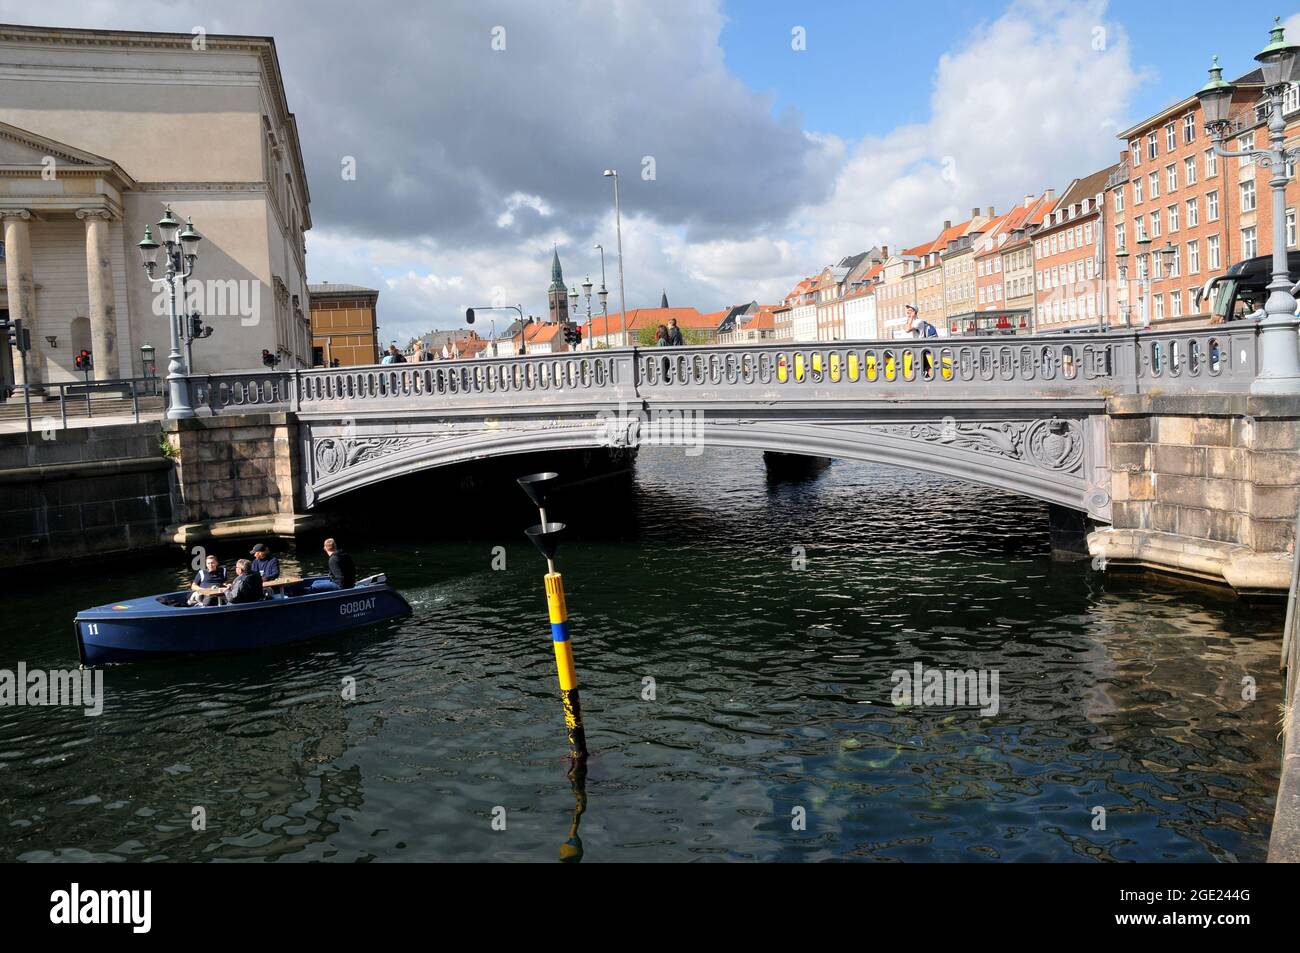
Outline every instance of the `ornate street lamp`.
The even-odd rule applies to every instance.
[[[602,279],[598,294],[604,319],[604,333],[606,346],[608,346],[608,334],[609,330],[608,313],[608,292],[606,288],[606,277],[603,245],[598,243],[592,246],[600,251]],[[591,330],[589,326],[589,341],[591,341]]]
[[[1290,177],[1286,167],[1300,156],[1300,150],[1285,148],[1284,98],[1288,88],[1300,78],[1300,48],[1285,41],[1283,27],[1277,17],[1267,46],[1255,57],[1263,72],[1265,90],[1261,105],[1267,110],[1270,148],[1230,152],[1222,146],[1231,124],[1230,109],[1235,87],[1222,79],[1222,70],[1215,56],[1207,84],[1197,93],[1215,153],[1226,158],[1252,157],[1256,163],[1273,171],[1270,180],[1273,219],[1272,278],[1260,325],[1259,368],[1250,392],[1257,394],[1300,394],[1300,338],[1297,334],[1296,301],[1291,292],[1286,241],[1285,189]]]
[[[138,243],[143,265],[152,283],[163,282],[168,286],[170,307],[170,344],[167,379],[169,398],[168,419],[183,419],[197,416],[190,403],[187,376],[189,368],[182,357],[180,343],[182,335],[188,335],[189,329],[182,329],[178,311],[177,292],[178,284],[183,289],[185,281],[192,275],[197,259],[197,245],[201,237],[189,221],[182,232],[180,224],[173,216],[170,205],[166,205],[157,227],[162,244],[154,240],[150,227],[146,225],[143,239]],[[161,278],[155,276],[160,251],[164,258],[165,271]]]

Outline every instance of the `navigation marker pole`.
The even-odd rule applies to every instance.
[[[541,523],[526,530],[526,534],[546,559],[548,570],[544,578],[551,632],[571,757],[577,767],[584,767],[588,754],[585,737],[578,684],[571,642],[562,576],[555,568],[555,555],[566,524],[546,521],[546,490],[558,477],[553,471],[520,477],[516,482],[538,507]]]

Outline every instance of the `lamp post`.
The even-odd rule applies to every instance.
[[[184,363],[180,350],[180,333],[177,294],[177,286],[182,285],[193,273],[197,257],[197,243],[202,239],[188,219],[184,229],[180,231],[180,223],[173,218],[170,205],[166,205],[162,217],[157,224],[162,245],[153,239],[150,227],[146,225],[143,239],[138,243],[143,265],[152,283],[164,282],[168,285],[170,312],[170,342],[167,379],[169,394],[168,419],[185,419],[197,416],[190,404],[187,378],[190,369]],[[154,277],[160,250],[165,256],[165,270],[162,278]]]
[[[606,177],[612,177],[614,186],[614,198],[616,218],[616,230],[620,291],[621,312],[620,317],[620,338],[625,339],[626,313],[626,305],[623,262],[621,239],[621,215],[619,202],[618,179],[618,172],[613,169],[607,169],[602,173]]]
[[[604,321],[604,334],[606,347],[608,345],[608,333],[609,329],[607,301],[608,297],[608,291],[606,287],[606,277],[603,245],[598,243],[592,246],[600,251],[602,280],[598,293]],[[589,327],[589,342],[591,337]],[[591,346],[594,348],[594,341]]]
[[[1272,278],[1260,325],[1259,364],[1252,394],[1300,394],[1300,339],[1297,335],[1296,299],[1291,295],[1285,225],[1285,189],[1290,177],[1286,167],[1300,155],[1300,150],[1285,148],[1284,96],[1289,86],[1300,80],[1300,47],[1286,42],[1282,25],[1277,17],[1268,44],[1255,58],[1261,66],[1265,89],[1261,105],[1267,110],[1270,148],[1230,152],[1222,146],[1231,124],[1230,111],[1236,87],[1222,79],[1222,71],[1216,55],[1209,71],[1210,79],[1197,94],[1203,112],[1206,132],[1210,135],[1215,153],[1226,158],[1250,157],[1273,172],[1269,182],[1272,194]]]

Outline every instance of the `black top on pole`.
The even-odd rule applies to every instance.
[[[558,474],[554,472],[543,472],[523,476],[516,479],[521,488],[538,507],[544,509],[547,504],[547,495],[554,481],[558,479]]]

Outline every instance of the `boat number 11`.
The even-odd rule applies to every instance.
[[[88,634],[93,636],[98,635],[98,623],[88,623],[87,626],[88,630]]]

